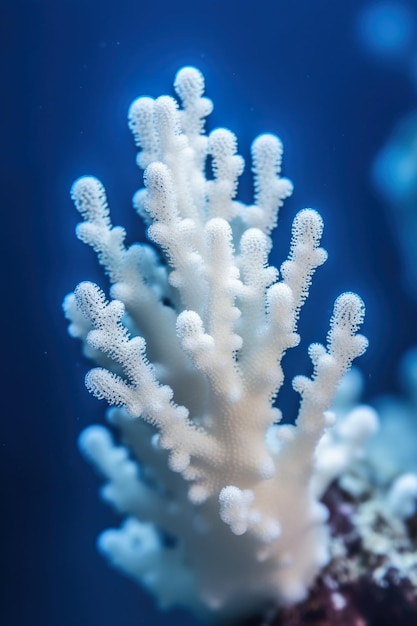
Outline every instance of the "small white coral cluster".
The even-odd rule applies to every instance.
[[[417,519],[417,468],[415,411],[417,362],[417,350],[412,350],[405,356],[402,371],[411,402],[405,402],[396,398],[381,398],[376,400],[377,412],[372,407],[359,404],[364,378],[354,367],[345,375],[338,389],[333,407],[338,417],[335,427],[322,438],[317,450],[319,463],[324,451],[332,471],[338,474],[337,488],[338,496],[341,500],[338,505],[333,504],[333,534],[330,548],[332,556],[324,577],[325,583],[331,588],[347,588],[353,585],[361,585],[364,580],[383,591],[397,589],[400,599],[402,591],[407,590],[404,602],[414,603],[417,592],[417,561],[416,538],[413,528]],[[340,461],[344,463],[343,475],[337,471]],[[349,518],[344,530],[339,518]],[[359,444],[358,437],[364,442],[369,439],[366,449]],[[352,551],[352,541],[356,546]]]
[[[103,185],[94,177],[83,177],[73,185],[72,196],[84,220],[77,228],[78,238],[93,247],[111,282],[110,303],[96,284],[82,282],[64,303],[72,335],[84,341],[85,353],[100,365],[88,373],[85,381],[90,392],[116,406],[107,415],[120,434],[121,445],[115,444],[109,428],[94,425],[83,432],[79,442],[84,453],[108,480],[101,495],[127,517],[121,529],[106,531],[99,539],[100,548],[116,566],[154,592],[162,605],[183,604],[206,618],[228,619],[280,603],[291,604],[301,600],[328,557],[327,510],[319,501],[328,484],[355,460],[375,425],[373,414],[346,416],[343,429],[331,431],[334,417],[329,410],[339,379],[366,347],[366,339],[357,333],[365,311],[359,296],[345,292],[336,301],[326,345],[314,344],[308,349],[313,365],[312,377],[297,376],[293,383],[302,398],[296,426],[280,425],[281,413],[273,404],[284,379],[281,362],[287,349],[298,345],[297,320],[315,270],[327,257],[320,245],[323,224],[318,212],[305,208],[294,219],[289,256],[279,270],[268,265],[272,229],[276,226],[279,207],[292,190],[291,182],[280,176],[282,145],[276,135],[260,135],[252,145],[255,203],[249,207],[236,200],[237,184],[244,167],[233,133],[223,128],[204,134],[205,117],[212,111],[212,102],[204,96],[204,78],[196,68],[186,67],[177,72],[174,88],[178,97],[140,98],[132,104],[128,120],[140,151],[137,164],[144,169],[145,188],[134,194],[134,206],[149,226],[148,237],[161,248],[161,259],[149,245],[135,244],[126,248],[124,228],[112,226]]]

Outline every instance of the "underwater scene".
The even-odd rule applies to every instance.
[[[220,624],[240,626],[411,626],[417,623],[417,5],[415,0],[260,0],[255,3],[234,0],[190,1],[5,0],[1,8],[3,143],[3,400],[0,458],[3,465],[3,578],[0,623],[9,626],[147,626]]]

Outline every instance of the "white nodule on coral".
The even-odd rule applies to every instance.
[[[393,513],[395,515],[403,519],[407,519],[413,515],[417,509],[417,475],[415,474],[408,473],[400,476],[391,486],[387,496],[387,504]]]
[[[99,365],[88,373],[85,381],[90,392],[114,406],[108,419],[119,434],[120,444],[115,444],[108,428],[89,427],[80,438],[80,448],[107,480],[101,495],[127,518],[121,529],[106,531],[99,539],[100,550],[119,568],[152,591],[163,605],[183,604],[205,618],[221,621],[259,612],[274,604],[288,605],[303,599],[329,556],[328,512],[319,500],[327,486],[361,456],[365,442],[377,426],[370,408],[346,416],[340,426],[329,411],[339,380],[366,347],[366,339],[356,333],[365,315],[363,303],[354,293],[343,293],[336,301],[326,345],[314,344],[308,350],[314,367],[312,377],[298,376],[293,382],[302,399],[296,426],[280,425],[281,412],[272,406],[283,382],[282,358],[287,350],[299,344],[297,322],[316,269],[327,259],[320,243],[324,223],[316,210],[304,209],[295,216],[289,253],[279,270],[267,263],[272,244],[270,233],[277,224],[279,208],[292,191],[292,183],[281,175],[283,144],[273,133],[259,136],[251,145],[255,198],[249,207],[237,200],[238,180],[245,167],[233,132],[220,128],[205,134],[205,123],[213,104],[204,94],[204,76],[194,67],[180,69],[173,84],[178,97],[140,98],[129,107],[129,124],[139,151],[137,162],[144,171],[144,187],[134,195],[134,207],[147,223],[149,238],[161,249],[160,258],[148,244],[125,245],[125,230],[112,224],[103,184],[91,176],[78,179],[70,192],[83,221],[77,228],[78,237],[93,248],[111,283],[109,298],[94,283],[82,282],[64,303],[70,334],[82,340],[85,353]],[[411,491],[404,486],[393,491],[389,501],[396,510],[407,511]]]
[[[264,520],[261,512],[252,507],[255,497],[253,491],[247,489],[242,490],[234,486],[227,486],[221,490],[219,497],[220,509],[220,516],[223,521],[228,524],[235,535],[242,535],[250,529],[260,540],[268,544],[278,538],[281,533],[280,525],[274,520]]]

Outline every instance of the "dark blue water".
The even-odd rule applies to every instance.
[[[400,62],[385,62],[367,53],[358,43],[355,25],[364,0],[259,0],[254,3],[231,0],[213,0],[209,3],[186,0],[168,1],[17,0],[1,3],[0,28],[3,138],[2,143],[2,312],[2,367],[4,371],[0,449],[2,468],[1,524],[6,556],[0,606],[0,623],[6,626],[128,626],[196,623],[179,613],[162,614],[141,590],[108,567],[95,550],[95,538],[101,530],[119,521],[97,498],[98,480],[79,456],[75,440],[82,427],[101,418],[104,408],[85,392],[82,382],[87,366],[75,341],[68,339],[60,307],[63,296],[82,278],[102,280],[91,253],[73,237],[77,216],[68,197],[72,180],[85,173],[99,176],[107,187],[115,222],[128,226],[130,241],[144,236],[130,207],[130,198],[140,183],[131,136],[126,123],[126,111],[134,96],[167,94],[177,68],[193,63],[205,72],[208,93],[216,103],[211,124],[229,127],[238,134],[241,154],[247,156],[251,139],[263,130],[279,133],[285,144],[285,172],[295,183],[295,194],[285,205],[276,239],[276,264],[286,256],[291,220],[298,209],[308,205],[320,210],[325,222],[324,244],[331,258],[317,275],[301,328],[304,340],[296,360],[289,358],[290,376],[309,366],[303,355],[310,340],[324,340],[333,300],[343,289],[358,291],[367,302],[366,332],[372,345],[360,364],[367,378],[367,397],[398,389],[396,369],[403,350],[417,342],[416,307],[400,284],[400,259],[388,213],[370,181],[370,165],[396,121],[415,108],[416,94]],[[287,392],[288,417],[295,411],[295,399]],[[242,197],[249,199],[250,184],[245,184]],[[413,0],[400,4],[413,7]]]

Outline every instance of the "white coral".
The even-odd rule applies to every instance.
[[[252,148],[255,200],[251,207],[236,201],[237,184],[244,167],[234,134],[223,128],[204,135],[204,122],[213,105],[204,95],[204,78],[198,70],[187,66],[179,71],[174,84],[181,108],[172,97],[139,98],[130,107],[129,122],[139,150],[138,163],[144,170],[145,189],[136,192],[133,204],[149,225],[149,238],[161,248],[163,264],[148,245],[125,246],[125,230],[112,225],[103,186],[93,177],[80,178],[73,186],[72,197],[84,220],[77,228],[78,237],[94,248],[111,281],[110,303],[96,284],[81,283],[65,304],[71,334],[82,339],[89,356],[96,356],[100,366],[87,374],[86,383],[92,393],[118,407],[109,413],[110,422],[120,430],[123,447],[115,445],[108,430],[94,426],[81,435],[80,447],[108,480],[102,495],[129,519],[119,530],[105,532],[99,546],[117,566],[152,590],[163,604],[184,604],[205,617],[228,619],[278,603],[289,604],[301,600],[328,557],[327,511],[318,498],[337,473],[316,458],[319,443],[332,420],[328,410],[340,378],[366,347],[366,339],[356,333],[365,313],[362,301],[354,293],[344,293],[336,300],[326,347],[315,343],[309,348],[314,370],[311,378],[297,376],[293,385],[302,397],[296,426],[279,426],[280,412],[272,405],[284,379],[281,362],[287,349],[298,345],[297,320],[316,268],[327,259],[320,245],[323,223],[317,212],[306,208],[295,217],[289,255],[279,271],[266,263],[272,244],[270,233],[277,223],[278,210],[293,187],[280,173],[283,144],[271,133],[256,138]],[[351,427],[345,448],[346,466],[368,434],[366,428],[355,438]],[[205,177],[208,158],[212,169],[210,180]],[[329,445],[320,444],[329,459]]]

